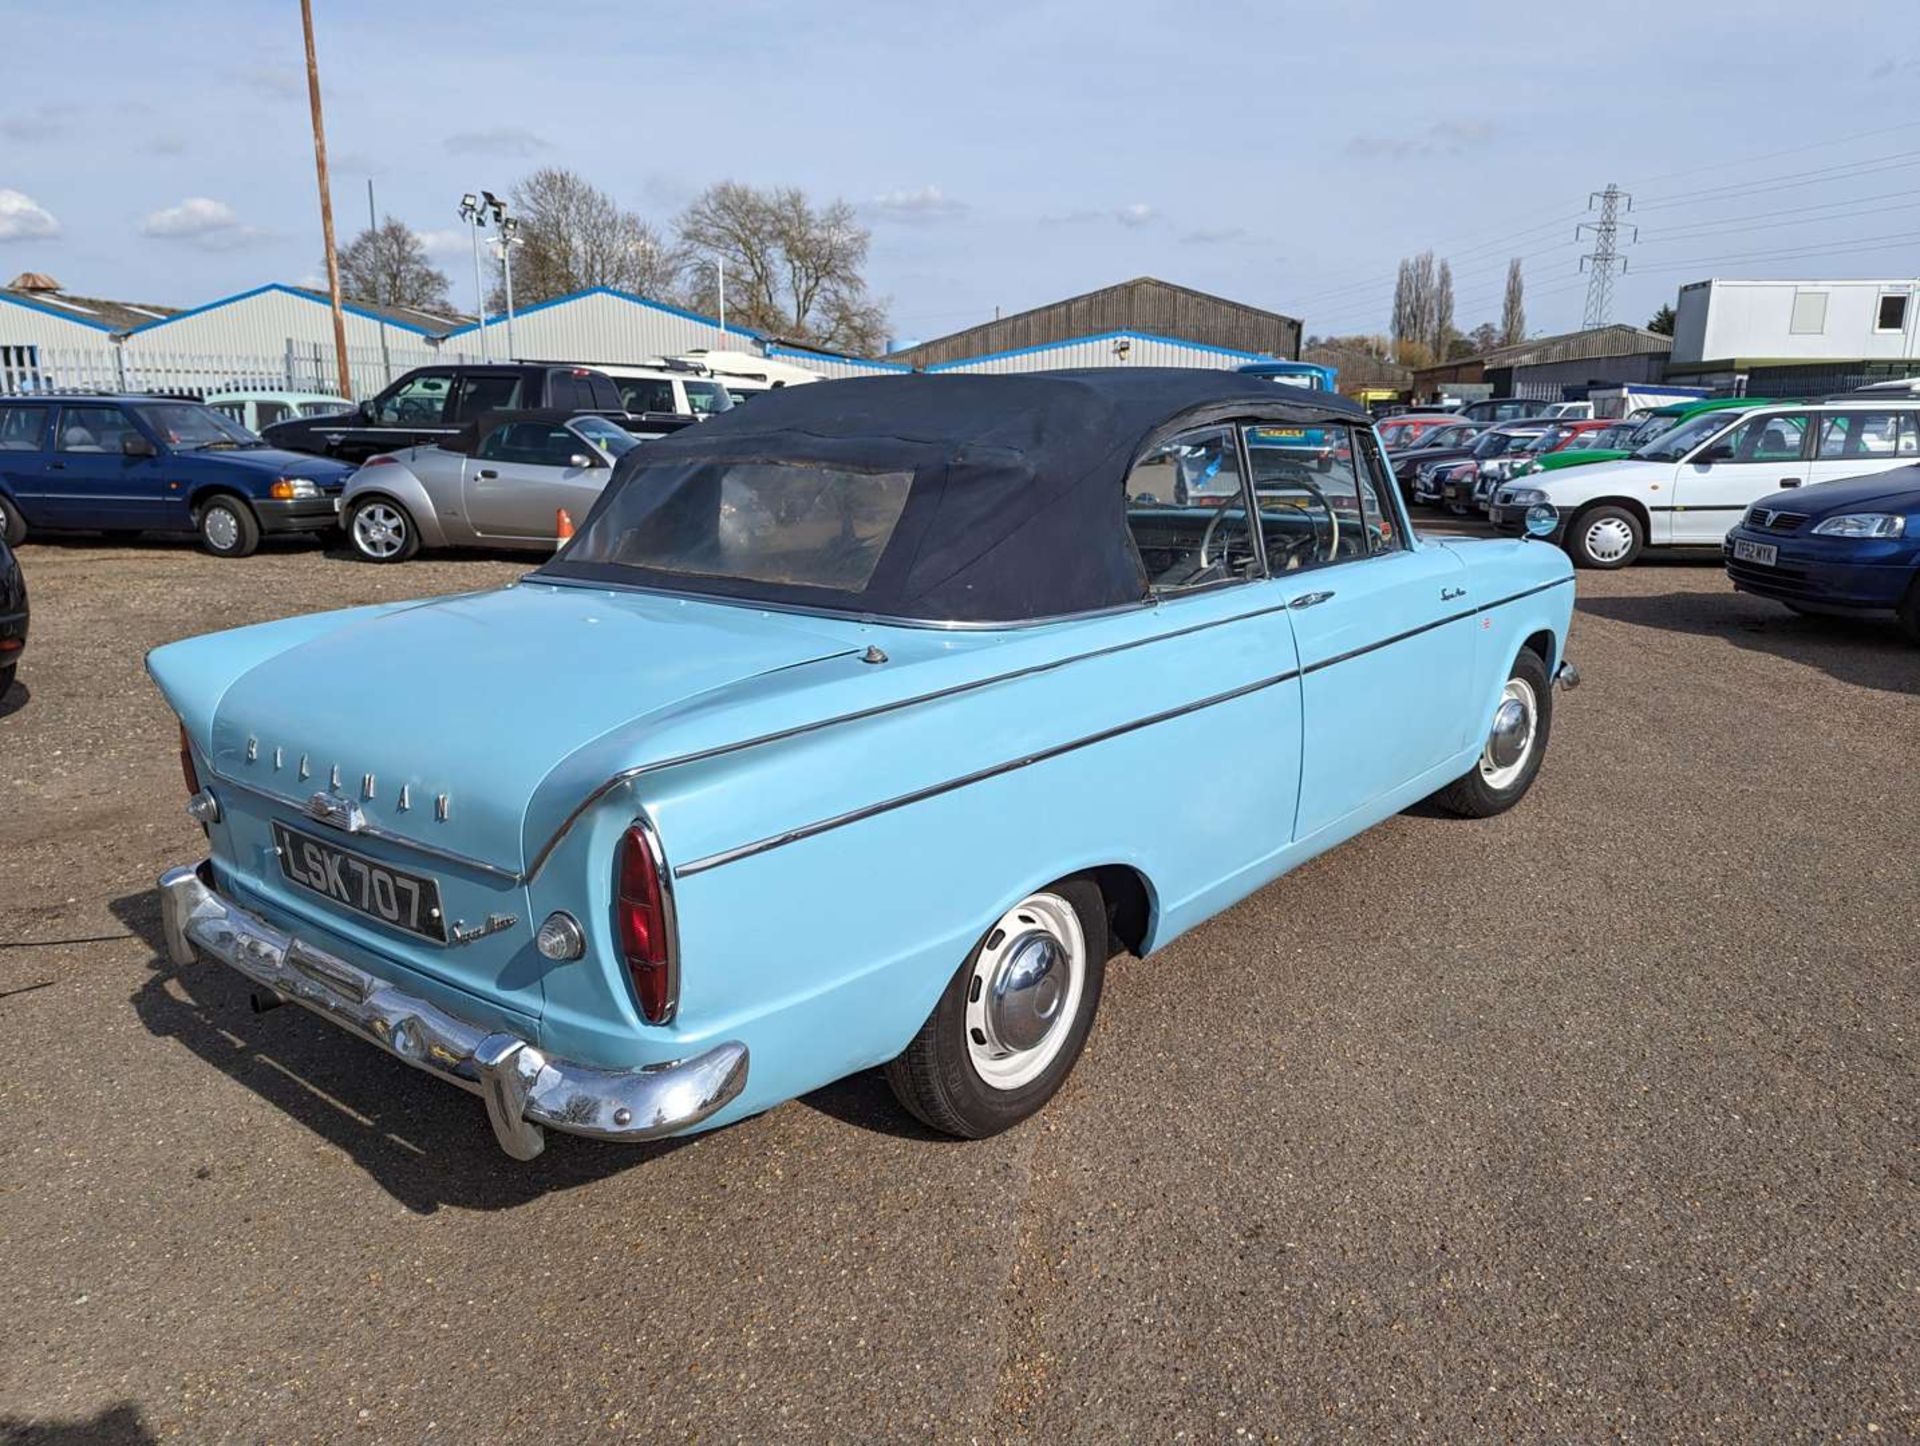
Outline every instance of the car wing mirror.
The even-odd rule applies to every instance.
[[[124,456],[135,458],[153,457],[157,455],[157,449],[154,443],[141,434],[129,432],[121,437],[121,450]]]
[[[1731,460],[1734,454],[1734,450],[1731,444],[1722,443],[1708,447],[1694,459],[1697,464],[1709,464]]]
[[[600,464],[592,457],[584,453],[575,453],[570,456],[568,465],[573,468],[581,469],[593,467]]]

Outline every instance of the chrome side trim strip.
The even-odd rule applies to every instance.
[[[1292,669],[1250,684],[1119,725],[936,784],[689,862],[675,870],[675,877],[683,878],[913,804],[1191,713],[1229,702],[1300,677],[1299,670]]]
[[[618,772],[596,787],[570,812],[531,861],[522,881],[531,881],[578,819],[609,793],[643,775],[698,763],[802,736],[842,724],[858,722],[1087,661],[1178,638],[1234,622],[1245,621],[1285,611],[1289,605],[1285,602],[1224,618],[1220,618],[987,677],[725,744],[647,763]]]

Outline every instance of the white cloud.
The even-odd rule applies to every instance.
[[[530,157],[550,149],[548,142],[531,131],[516,127],[501,127],[480,131],[458,133],[447,138],[444,149],[454,155],[485,155],[509,157]]]
[[[1157,222],[1161,217],[1156,207],[1143,202],[1135,202],[1113,209],[1083,209],[1043,216],[1040,222],[1047,225],[1081,225],[1114,222],[1129,228],[1138,228]]]
[[[928,184],[922,187],[898,189],[875,198],[867,209],[878,218],[909,224],[926,224],[955,219],[965,215],[969,208],[965,203],[949,196],[937,185]]]
[[[149,238],[184,241],[204,249],[228,249],[264,239],[269,234],[259,228],[244,224],[228,203],[205,197],[189,197],[175,205],[151,212],[140,221],[138,233]]]
[[[471,244],[469,234],[465,228],[445,228],[430,230],[414,230],[415,237],[430,258],[447,258],[468,254]]]
[[[1421,131],[1391,136],[1358,136],[1349,141],[1344,149],[1355,157],[1399,159],[1459,154],[1488,145],[1494,137],[1495,127],[1483,121],[1449,119],[1437,122]]]
[[[32,198],[17,190],[0,188],[0,241],[49,239],[60,233],[60,223],[51,213]]]

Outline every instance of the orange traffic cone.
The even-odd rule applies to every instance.
[[[575,527],[568,510],[563,507],[556,510],[556,536],[558,542],[564,543],[574,535]]]

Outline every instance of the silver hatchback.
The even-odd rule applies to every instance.
[[[549,412],[489,412],[444,443],[422,445],[370,458],[348,480],[339,505],[347,538],[359,558],[378,563],[402,562],[424,548],[470,545],[551,552],[599,496],[618,460],[642,440],[604,416]]]

